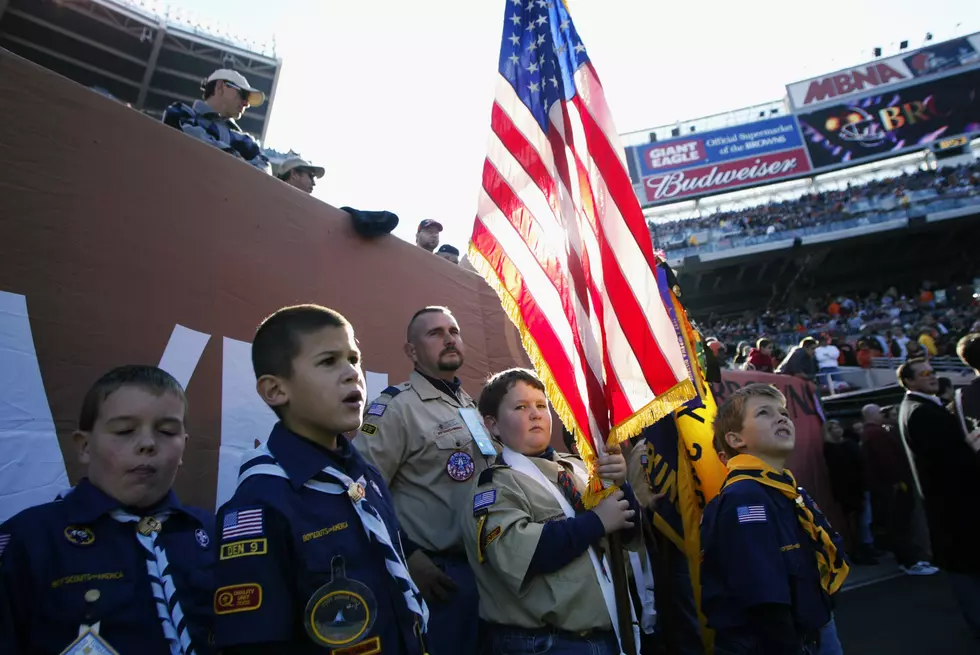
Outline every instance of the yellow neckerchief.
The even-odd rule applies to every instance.
[[[801,496],[794,477],[788,469],[779,472],[759,458],[750,455],[740,454],[729,459],[727,466],[730,472],[722,486],[722,490],[732,483],[743,480],[750,480],[775,489],[794,502],[799,523],[810,538],[814,549],[822,588],[829,594],[836,593],[849,573],[849,567],[840,554],[829,533],[815,521],[814,515]]]

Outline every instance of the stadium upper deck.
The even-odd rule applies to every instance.
[[[145,0],[0,0],[0,46],[80,83],[105,93],[147,114],[158,116],[174,101],[190,102],[200,97],[200,82],[217,68],[232,68],[244,74],[253,86],[265,92],[268,99],[264,105],[246,113],[239,123],[243,129],[263,140],[269,123],[282,61],[276,57],[273,44],[261,44],[223,33],[220,27],[203,25],[186,16]]]

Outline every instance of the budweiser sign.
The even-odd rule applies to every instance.
[[[647,201],[656,203],[709,194],[740,187],[766,183],[807,173],[812,169],[802,147],[790,150],[754,157],[743,158],[714,165],[682,170],[649,177],[644,180]]]

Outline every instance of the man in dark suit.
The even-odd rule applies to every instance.
[[[923,496],[931,536],[935,563],[947,571],[953,592],[975,637],[980,641],[980,557],[977,552],[980,541],[980,447],[980,430],[965,438],[957,419],[945,409],[935,395],[938,391],[938,380],[928,360],[916,358],[908,361],[898,369],[899,383],[908,391],[900,407],[899,422],[900,434],[912,456],[912,470],[918,492]]]

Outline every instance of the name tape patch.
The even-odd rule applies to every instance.
[[[219,615],[258,610],[262,605],[262,586],[256,583],[247,583],[222,587],[215,591],[213,607],[215,614]]]
[[[751,505],[749,506],[741,506],[737,508],[737,518],[739,523],[761,523],[768,522],[764,505]]]
[[[222,540],[229,539],[234,539],[254,535],[259,536],[263,534],[263,510],[259,508],[232,511],[225,515],[222,526]]]
[[[220,551],[220,560],[226,560],[249,556],[262,555],[267,554],[267,539],[261,538],[257,539],[245,540],[227,543],[222,545]]]
[[[476,512],[484,508],[489,507],[495,503],[496,499],[496,489],[492,489],[475,494],[473,505],[473,511]]]

